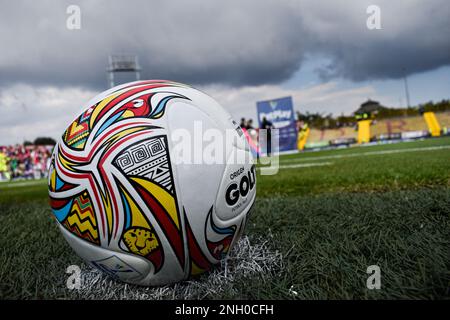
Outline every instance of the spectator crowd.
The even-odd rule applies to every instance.
[[[20,145],[19,144],[12,146],[0,146],[0,181],[6,181],[24,179],[38,179],[47,177],[50,163],[52,146]]]

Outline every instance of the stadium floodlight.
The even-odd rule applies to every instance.
[[[139,65],[138,58],[136,55],[122,55],[124,54],[119,55],[115,54],[116,55],[109,55],[108,62],[109,60],[108,69],[107,67],[108,80],[110,88],[115,87],[114,78],[114,73],[119,72],[135,72],[136,80],[140,80],[140,73],[141,69]]]

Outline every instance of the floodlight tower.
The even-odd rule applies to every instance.
[[[135,74],[136,80],[140,80],[140,73],[141,69],[138,62],[138,57],[135,55],[109,55],[109,62],[107,70],[108,79],[108,83],[110,88],[114,87],[114,73],[119,72],[134,72]]]

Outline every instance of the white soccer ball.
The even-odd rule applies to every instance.
[[[87,103],[78,117],[69,125],[56,146],[52,158],[48,183],[51,207],[63,235],[75,252],[89,264],[122,281],[143,285],[162,285],[183,280],[206,271],[223,259],[242,233],[256,195],[256,171],[244,134],[228,113],[211,97],[187,85],[163,80],[133,82],[118,86],[100,94]]]

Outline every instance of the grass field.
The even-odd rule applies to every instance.
[[[263,249],[277,254],[282,261],[267,268],[260,268],[223,282],[223,290],[208,291],[199,297],[209,298],[312,299],[442,299],[450,296],[450,137],[423,141],[288,155],[281,157],[279,174],[272,176],[258,176],[256,203],[246,233],[254,247],[263,244]],[[38,181],[31,184],[20,182],[0,184],[0,298],[139,298],[146,289],[121,284],[98,275],[103,284],[109,281],[109,286],[121,294],[112,295],[105,290],[96,289],[98,284],[80,291],[66,289],[66,266],[82,263],[65,242],[51,217],[45,181]],[[370,290],[366,288],[367,271],[369,265],[378,265],[381,270],[381,290]],[[208,282],[212,278],[207,275],[196,281],[197,285]],[[243,253],[235,259],[244,259],[252,254]],[[172,286],[167,290],[180,291],[183,287]]]

